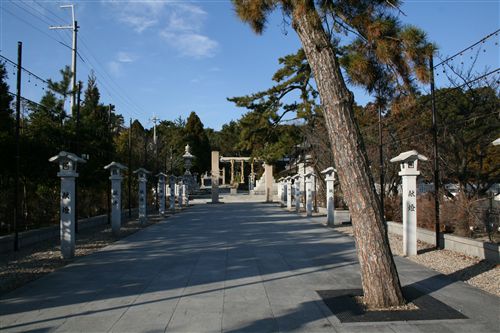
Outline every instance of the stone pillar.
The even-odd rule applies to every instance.
[[[152,173],[142,167],[134,171],[138,175],[139,189],[139,221],[142,226],[147,222],[147,174]]]
[[[212,151],[211,156],[211,172],[212,180],[211,185],[212,203],[219,203],[219,151]]]
[[[282,177],[277,180],[277,194],[280,202],[280,206],[283,206],[283,187],[282,185],[283,177]]]
[[[265,186],[266,202],[273,202],[273,184],[274,180],[273,175],[273,166],[268,164],[264,164],[265,174]]]
[[[301,195],[302,197],[301,190],[301,184],[300,180],[301,178],[299,174],[298,174],[293,177],[294,181],[294,185],[295,193],[294,192],[295,200],[295,209],[298,214],[300,211]]]
[[[222,185],[225,185],[225,176],[226,178],[225,169],[226,169],[225,166],[223,166],[222,171]]]
[[[292,181],[291,177],[286,177],[286,203],[287,209],[291,211],[292,209]]]
[[[305,175],[306,193],[306,215],[308,216],[312,216],[313,208],[313,199],[315,182],[314,181],[315,176],[313,173],[309,173]]]
[[[241,164],[240,167],[241,171],[240,182],[242,184],[244,184],[245,181],[244,176],[244,162],[245,161],[241,160]]]
[[[327,225],[333,226],[335,221],[334,214],[334,186],[335,176],[336,170],[332,167],[330,167],[320,172],[325,175],[326,185],[326,195],[327,221]]]
[[[163,173],[160,173],[156,175],[158,178],[158,188],[159,208],[159,212],[162,216],[165,215],[166,205],[166,188],[165,190],[166,179],[167,175]]]
[[[189,195],[188,191],[187,186],[186,184],[182,184],[182,199],[183,205],[187,207],[189,204]]]
[[[173,175],[172,174],[169,178],[170,199],[170,210],[173,212],[171,213],[175,213],[175,201],[177,193],[176,177]]]
[[[230,177],[231,175],[230,181],[230,185],[233,185],[234,183],[234,160],[230,160],[230,172],[231,170]]]
[[[112,232],[114,235],[118,235],[121,227],[121,216],[122,218],[121,209],[121,185],[122,181],[121,170],[125,170],[128,168],[123,165],[117,162],[113,162],[103,168],[109,170],[111,174],[109,178],[111,181],[111,218]]]
[[[78,162],[85,163],[85,160],[71,153],[61,151],[58,155],[54,156],[49,159],[50,162],[55,162],[59,164],[59,172],[56,174],[61,178],[60,199],[60,231],[61,253],[63,259],[69,259],[74,257],[75,249],[75,195],[76,191],[75,184],[75,180],[78,176],[77,169]]]
[[[177,190],[176,197],[177,195],[177,201],[179,209],[182,209],[183,205],[183,201],[182,200],[183,195],[182,180],[181,182],[176,184]]]
[[[392,162],[400,162],[400,166],[401,170],[398,174],[402,177],[403,201],[402,199],[403,222],[403,256],[410,256],[417,255],[417,200],[416,202],[417,191],[416,180],[420,173],[417,169],[418,160],[427,161],[427,157],[420,155],[417,151],[414,150],[405,152],[390,160]]]

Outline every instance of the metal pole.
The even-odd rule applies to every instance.
[[[440,218],[439,195],[439,172],[438,153],[437,130],[437,117],[435,101],[435,89],[433,63],[433,55],[431,54],[429,63],[430,69],[430,87],[431,91],[432,113],[432,121],[433,143],[433,153],[434,161],[433,165],[434,179],[435,209],[435,229],[436,245],[436,249],[440,249]]]
[[[131,192],[132,172],[132,167],[131,163],[132,157],[131,145],[132,141],[131,139],[132,129],[132,118],[130,118],[129,123],[129,134],[128,143],[129,147],[128,156],[128,214],[130,219],[132,217],[131,210]]]
[[[78,86],[77,96],[76,115],[75,144],[75,152],[77,156],[80,156],[79,138],[80,132],[80,113],[81,93],[82,83],[83,82],[79,81]],[[74,192],[75,198],[75,233],[78,233],[78,211],[79,213],[78,204],[78,178],[75,178],[75,194]]]
[[[79,28],[76,20],[74,20],[73,23],[73,33],[72,54],[72,90],[70,102],[70,107],[72,115],[74,115],[75,110],[74,109],[75,104],[76,86],[76,78],[77,56],[77,36],[78,28]]]
[[[382,219],[385,223],[384,200],[384,194],[385,196],[384,189],[385,191],[384,184],[384,172],[383,149],[383,144],[382,121],[382,105],[381,107],[380,102],[379,100],[378,112],[379,120],[378,118],[379,124],[379,152],[380,174],[380,193],[381,213]]]
[[[17,75],[17,82],[16,105],[16,128],[15,132],[16,148],[16,161],[15,184],[15,194],[14,198],[15,202],[14,215],[14,251],[19,251],[19,237],[18,233],[19,215],[19,187],[20,165],[20,117],[21,95],[22,53],[22,42],[18,42],[18,52]]]
[[[109,164],[111,161],[111,146],[112,138],[111,117],[111,110],[112,106],[110,103],[108,106],[108,133],[109,137],[108,142],[109,143],[107,155]],[[108,180],[107,185],[107,196],[106,194],[107,202],[107,220],[108,224],[111,224],[111,184]]]

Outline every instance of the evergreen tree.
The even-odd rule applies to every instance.
[[[192,171],[200,174],[205,171],[210,170],[211,149],[209,141],[204,128],[203,124],[197,115],[193,110],[187,119],[185,127],[185,141],[190,145],[192,154],[197,158],[193,162],[193,166]]]
[[[417,73],[424,73],[426,62],[414,61],[412,64],[409,60],[422,60],[410,56],[411,48],[403,47],[404,40],[392,40],[393,33],[377,33],[377,30],[398,31],[397,19],[389,13],[399,1],[388,2],[381,0],[374,1],[326,0],[257,0],[253,1],[233,0],[237,14],[244,21],[250,24],[257,33],[262,33],[269,13],[280,6],[285,14],[291,18],[293,28],[299,36],[305,54],[314,76],[323,107],[323,113],[331,144],[341,186],[350,209],[360,264],[365,303],[373,307],[383,307],[401,305],[404,301],[399,280],[386,235],[380,204],[369,168],[369,164],[363,141],[355,120],[353,95],[347,88],[340,68],[338,40],[342,34],[334,35],[335,31],[347,32],[346,25],[363,36],[367,42],[375,41],[377,59],[385,63],[403,79],[403,83],[407,86],[411,83],[411,68]],[[324,27],[329,23],[333,23],[336,30],[331,32]],[[374,67],[366,66],[367,73],[374,76],[368,70]],[[361,64],[366,60],[359,56]]]

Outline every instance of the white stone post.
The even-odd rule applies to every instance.
[[[187,189],[187,185],[186,184],[182,184],[182,197],[183,205],[187,207],[188,207],[189,203],[189,194]]]
[[[417,168],[418,164],[418,160],[427,161],[428,158],[419,154],[415,149],[410,151],[404,152],[389,161],[394,162],[400,162],[401,171],[398,173],[402,177],[403,201],[402,199],[403,222],[403,256],[410,256],[417,255],[417,191],[416,180],[420,173]]]
[[[335,207],[334,206],[334,186],[335,176],[336,170],[332,167],[330,167],[320,172],[325,175],[326,185],[326,195],[327,221],[327,225],[333,226],[335,221],[334,214]]]
[[[283,201],[284,203],[283,196],[283,177],[282,177],[278,179],[277,184],[278,184],[277,191],[278,197],[280,201],[280,206],[283,206]]]
[[[77,169],[78,162],[85,163],[85,160],[71,153],[61,151],[58,155],[51,157],[48,161],[59,163],[59,171],[57,175],[61,178],[60,201],[60,231],[61,253],[63,259],[69,259],[74,257],[75,249],[75,194],[75,180],[78,176]]]
[[[211,154],[211,200],[212,198],[211,203],[216,204],[214,203],[219,203],[219,180],[220,176],[219,161],[219,151],[212,151]],[[231,177],[234,178],[233,171]],[[232,184],[233,179],[231,181],[231,186]]]
[[[292,209],[292,180],[290,176],[289,176],[285,178],[286,182],[286,203],[287,209],[291,211]]]
[[[118,235],[121,227],[121,216],[122,218],[121,209],[121,185],[123,177],[121,175],[121,171],[127,169],[127,167],[117,162],[113,162],[104,167],[104,169],[109,170],[111,174],[109,178],[111,181],[111,218],[112,232],[114,235]]]
[[[265,190],[266,202],[273,202],[273,194],[274,196],[273,189],[273,185],[274,181],[273,174],[273,166],[268,164],[264,164],[264,166],[265,172],[264,170],[265,178]]]
[[[313,206],[313,199],[314,191],[313,187],[315,186],[314,178],[316,177],[313,173],[309,173],[305,175],[306,193],[306,215],[308,216],[312,216]]]
[[[177,186],[175,183],[176,177],[173,175],[172,174],[169,178],[170,197],[170,211],[171,209],[172,213],[175,213],[175,201],[177,193]]]
[[[160,173],[155,176],[158,177],[158,188],[159,208],[159,212],[162,216],[165,215],[166,207],[166,179],[167,175],[163,173]]]
[[[182,208],[181,200],[180,196],[181,192],[180,186],[176,181],[175,186],[175,197],[177,202],[177,206],[180,208]]]
[[[300,211],[301,195],[301,190],[300,185],[301,187],[300,180],[301,176],[298,174],[294,176],[293,175],[294,183],[294,187],[295,205],[295,209],[298,214]]]
[[[143,168],[140,168],[134,171],[138,176],[139,188],[139,224],[144,225],[147,221],[147,175],[151,173],[147,170]]]

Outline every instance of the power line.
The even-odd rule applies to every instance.
[[[71,46],[68,45],[55,38],[46,32],[40,29],[28,21],[20,17],[4,7],[3,10],[4,10],[8,13],[14,17],[30,26],[34,29],[43,34],[49,38],[66,47],[70,49],[72,49]]]
[[[22,3],[32,10],[36,12],[36,13],[50,21],[51,22],[48,22],[44,20],[45,24],[52,25],[57,25],[60,23],[65,20],[57,16],[58,20],[55,19],[49,16],[44,12],[49,11],[49,9],[42,6],[38,3],[34,1],[28,3],[24,2]],[[67,31],[63,31],[59,30],[56,32],[58,32],[60,36],[66,43],[71,42],[71,36],[67,34],[69,33]],[[36,8],[35,7],[30,5],[30,3],[36,4],[39,8],[40,6],[41,10]],[[65,32],[66,34],[62,33]]]
[[[80,36],[81,43],[83,47],[87,52],[89,57],[85,57],[89,62],[88,67],[98,73],[97,67],[99,67],[105,75],[101,75],[101,79],[98,78],[98,81],[104,85],[104,83],[108,83],[108,87],[113,90],[118,97],[127,105],[132,109],[129,110],[139,116],[143,116],[147,114],[133,101],[130,98],[126,93],[122,93],[123,90],[120,86],[108,73],[98,59],[94,56],[84,38],[81,34]],[[90,63],[90,56],[93,60],[94,64]],[[111,96],[113,96],[108,89],[106,89]],[[94,66],[97,64],[98,66]]]

